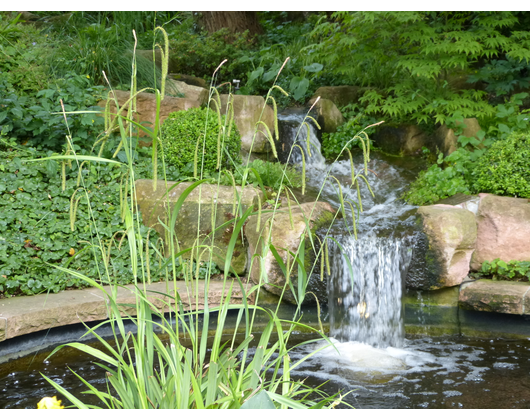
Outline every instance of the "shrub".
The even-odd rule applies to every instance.
[[[172,61],[178,71],[179,72],[209,79],[221,62],[225,59],[229,60],[226,64],[219,69],[220,80],[225,81],[240,77],[243,71],[242,69],[247,67],[235,62],[236,58],[252,47],[252,38],[248,32],[232,34],[229,30],[225,28],[209,35],[205,33],[199,34],[188,33],[183,31],[180,28],[170,35],[170,46]]]
[[[528,162],[530,162],[530,139],[528,133],[518,132],[513,133],[505,140],[495,142],[489,149],[478,161],[473,173],[475,179],[474,188],[479,192],[488,192],[494,194],[516,196],[530,198],[530,172],[528,169]]]
[[[161,140],[167,160],[180,170],[186,172],[194,172],[195,157],[197,152],[197,173],[203,172],[212,173],[221,168],[232,170],[241,160],[239,155],[241,147],[241,139],[234,121],[226,125],[225,117],[221,117],[212,110],[196,108],[184,111],[180,111],[170,114],[163,124]]]

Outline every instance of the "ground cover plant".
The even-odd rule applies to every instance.
[[[490,277],[494,280],[509,281],[530,281],[530,261],[520,261],[512,260],[507,262],[497,258],[492,261],[484,261],[481,267],[477,272],[472,274],[473,277],[478,278]]]

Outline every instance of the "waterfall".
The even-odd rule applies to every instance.
[[[330,252],[331,275],[328,281],[328,302],[331,336],[341,341],[358,341],[377,347],[400,346],[404,336],[402,297],[406,273],[412,254],[410,244],[406,234],[400,239],[394,232],[412,230],[415,207],[408,205],[399,199],[407,183],[399,169],[380,159],[371,159],[369,165],[370,172],[365,173],[374,194],[361,182],[360,189],[363,212],[359,218],[357,228],[359,239],[345,233],[345,225],[339,222],[330,233],[340,246],[329,240]],[[337,181],[341,182],[341,190],[344,198],[353,202],[359,202],[357,188],[351,185],[351,165],[349,161],[342,161],[327,165],[321,151],[315,127],[309,122],[310,131],[308,136],[306,125],[302,123],[305,115],[298,112],[279,115],[280,133],[280,160],[300,165],[302,159],[300,149],[293,144],[301,145],[305,155],[307,183],[318,200],[329,201],[336,209],[341,205],[337,193]],[[354,168],[357,173],[362,170],[364,160],[361,154],[354,157]],[[307,152],[308,138],[311,149],[311,158]],[[347,219],[351,220],[351,210],[347,209]]]
[[[377,347],[401,347],[404,334],[402,298],[404,275],[411,256],[411,251],[400,239],[368,237],[356,240],[349,235],[340,239],[342,250],[335,244],[330,248],[334,250],[330,259],[331,275],[328,284],[328,304],[330,320],[330,334],[340,341],[358,341]]]

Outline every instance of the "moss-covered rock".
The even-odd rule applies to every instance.
[[[476,245],[477,231],[475,216],[471,211],[448,205],[421,206],[418,211],[422,218],[424,231],[429,238],[430,245],[435,257],[439,261],[442,269],[438,287],[450,287],[460,284],[468,274],[470,261]]]

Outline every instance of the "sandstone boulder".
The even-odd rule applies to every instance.
[[[250,280],[256,284],[262,284],[266,290],[276,295],[281,295],[286,283],[286,279],[278,262],[270,250],[269,245],[274,246],[284,264],[293,263],[294,259],[292,256],[288,257],[288,252],[297,253],[303,238],[306,238],[304,252],[304,264],[308,274],[313,265],[315,258],[308,235],[319,228],[329,226],[335,215],[335,210],[327,203],[322,202],[302,203],[299,207],[292,207],[292,225],[287,207],[273,213],[262,213],[259,230],[257,232],[258,215],[251,216],[245,228],[245,235],[249,243],[249,250],[253,260],[250,275]],[[319,280],[318,275],[311,279],[306,291],[316,292],[320,302],[327,302],[326,281]],[[296,292],[298,284],[298,271],[297,264],[293,264],[289,281],[291,282]],[[283,298],[287,302],[296,303],[295,297],[287,285]],[[304,302],[313,301],[312,295],[307,294]],[[309,225],[310,233],[306,230]],[[315,238],[314,242],[319,243]]]
[[[348,86],[346,85],[342,86],[329,86],[319,87],[315,92],[315,93],[310,100],[311,105],[320,95],[321,99],[326,99],[332,101],[337,107],[341,107],[347,105],[351,103],[357,103],[359,99],[364,93],[366,90],[366,88],[355,86]]]
[[[470,310],[525,315],[530,314],[530,297],[528,296],[530,289],[528,283],[520,283],[505,281],[481,280],[476,281],[463,284],[460,289],[459,300],[459,304],[462,308]]]
[[[262,124],[257,125],[259,121],[263,121],[267,125],[274,140],[275,131],[274,112],[270,106],[265,104],[264,98],[260,96],[244,95],[233,95],[234,119],[237,127],[241,136],[242,148],[245,152],[262,153],[266,153],[272,150],[270,143],[265,135],[266,131]],[[226,114],[229,94],[220,94],[221,106],[221,114]],[[216,108],[211,101],[210,107]]]
[[[216,229],[224,223],[234,219],[234,202],[237,198],[233,187],[201,184],[189,194],[178,214],[174,229],[179,248],[182,249],[203,244],[213,248],[213,260],[219,267],[224,268],[228,246],[233,230],[232,224],[226,226],[220,230],[213,232],[212,219],[214,219]],[[158,181],[156,191],[153,191],[153,185],[152,180],[141,179],[136,181],[136,192],[137,202],[145,225],[154,228],[163,239],[167,237],[165,229],[160,222],[168,225],[168,210],[172,210],[183,192],[192,184],[188,182],[177,183],[168,181],[167,191],[163,181]],[[245,273],[247,266],[247,246],[243,241],[240,235],[233,253],[232,262],[233,271],[239,274]],[[251,207],[258,208],[258,193],[263,201],[262,192],[247,185],[244,189],[237,187],[237,193],[241,200],[242,212]],[[204,260],[209,260],[209,253],[205,252],[199,259]],[[166,255],[170,248],[166,239],[165,244]],[[183,258],[191,258],[186,253]],[[216,212],[212,218],[212,210]]]
[[[135,121],[142,123],[147,127],[153,129],[156,115],[156,98],[155,94],[144,92],[140,92],[136,98],[136,113],[134,117]],[[181,98],[166,96],[162,102],[161,100],[160,117],[161,124],[167,118],[170,113],[182,110],[186,110],[192,108],[196,108],[201,106],[201,102],[197,100],[193,100],[188,98]],[[114,93],[120,107],[121,107],[130,99],[130,92],[126,91],[115,90]],[[112,115],[117,113],[114,99],[110,99],[110,111]],[[130,101],[126,106],[122,114],[126,116],[128,109],[131,105]],[[103,100],[98,103],[100,107],[105,108],[107,100]],[[138,136],[143,137],[148,135],[141,130]],[[150,142],[143,144],[149,146]]]
[[[418,213],[422,217],[423,230],[429,241],[429,249],[425,258],[435,260],[440,268],[438,275],[438,283],[430,285],[431,289],[460,285],[469,272],[469,264],[477,241],[477,229],[474,215],[471,211],[448,205],[419,206]]]
[[[478,270],[484,261],[491,261],[498,258],[507,262],[513,260],[526,261],[530,260],[530,200],[521,198],[503,197],[490,194],[479,194],[480,200],[477,216],[477,247],[470,266],[474,270]]]
[[[343,124],[345,120],[342,114],[333,101],[326,99],[321,98],[315,105],[313,109],[314,109],[317,115],[317,121],[321,127],[321,131],[328,133],[335,132],[339,126]],[[313,105],[314,101],[312,103],[310,100],[310,105]]]
[[[371,138],[376,146],[381,148],[384,152],[396,155],[413,155],[420,152],[423,146],[427,145],[427,135],[418,127],[414,125],[386,125],[382,124],[377,130],[371,137]]]
[[[209,89],[209,87],[207,83],[203,78],[177,73],[171,73],[169,76],[174,80],[186,83],[187,85],[200,87],[205,89]]]
[[[435,148],[444,153],[445,156],[449,155],[458,148],[458,138],[453,129],[444,124],[436,130],[434,134],[430,140],[430,144],[428,146],[432,152],[436,152]],[[457,123],[457,125],[463,124],[465,126],[461,135],[468,137],[476,137],[477,133],[481,128],[476,118],[468,118],[463,120],[463,123]]]
[[[187,84],[185,82],[168,78],[166,81],[166,94],[175,96],[179,95],[187,99],[198,102],[201,106],[206,104],[208,100],[209,93],[208,89],[201,87]]]

